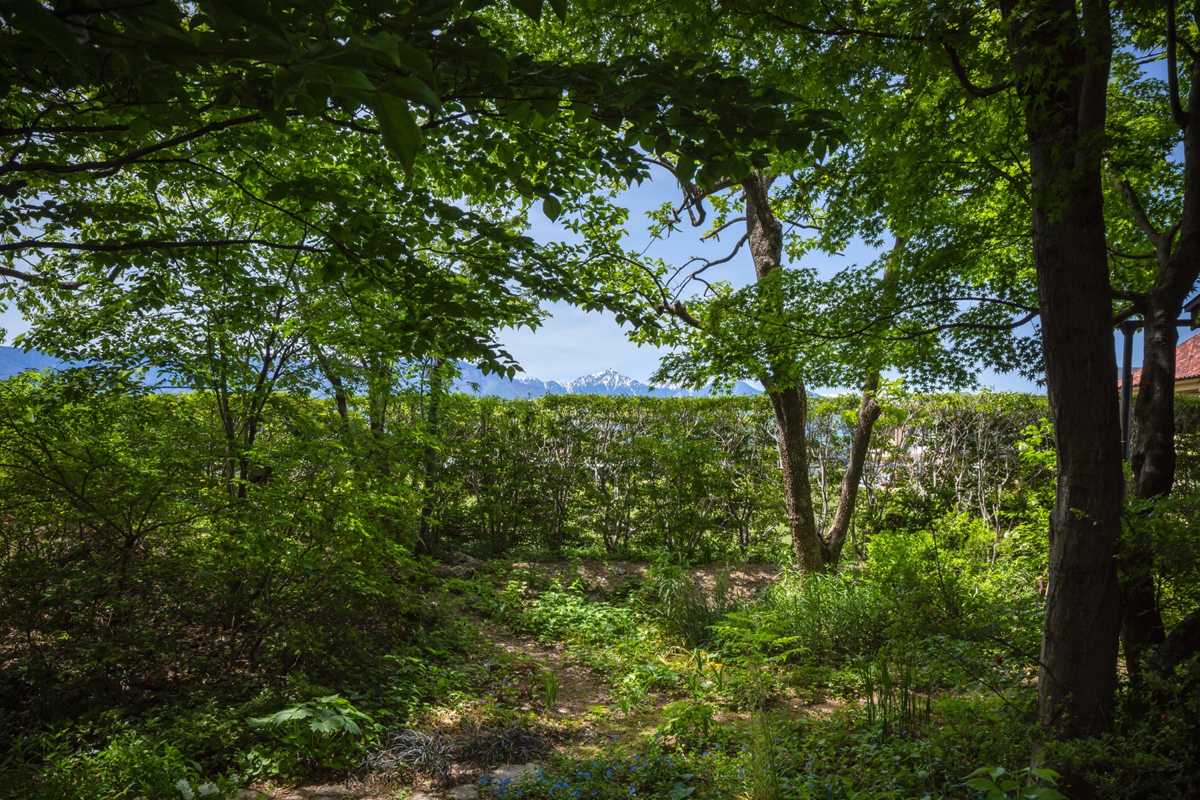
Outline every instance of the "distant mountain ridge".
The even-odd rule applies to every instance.
[[[484,375],[478,367],[460,362],[460,376],[453,385],[454,390],[479,396],[495,396],[508,399],[533,398],[554,394],[572,394],[612,396],[691,397],[711,396],[712,390],[707,388],[698,390],[677,386],[653,386],[628,377],[613,369],[609,369],[567,381],[543,381],[536,378],[520,376],[510,379],[495,375]],[[53,368],[61,364],[57,359],[34,351],[26,352],[18,348],[0,346],[0,380],[26,371]],[[744,382],[738,382],[733,388],[733,395],[759,395],[762,391]]]
[[[609,396],[700,397],[713,395],[711,388],[695,389],[670,385],[662,386],[650,385],[628,377],[612,368],[566,381],[543,381],[536,378],[520,376],[510,379],[495,375],[485,375],[476,367],[460,363],[460,376],[454,385],[454,390],[470,394],[494,396],[511,399],[560,394],[579,394]],[[757,395],[762,391],[744,382],[737,382],[731,393],[740,396]]]

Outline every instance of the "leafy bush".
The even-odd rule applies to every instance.
[[[844,574],[802,576],[798,573],[785,573],[781,580],[770,588],[760,602],[746,609],[729,613],[725,621],[715,624],[715,629],[728,646],[736,650],[765,651],[778,660],[811,663],[838,663],[859,654],[873,652],[884,643],[891,614],[877,585],[856,580]]]
[[[0,779],[8,796],[39,800],[93,800],[97,798],[145,798],[149,800],[178,800],[191,797],[210,797],[214,800],[233,796],[237,787],[237,777],[220,775],[204,776],[194,761],[187,759],[177,747],[163,741],[154,742],[132,733],[117,736],[99,746],[90,746],[64,730],[54,734],[18,740],[0,764]]]
[[[1004,800],[1011,797],[1023,800],[1067,800],[1066,796],[1054,789],[1060,775],[1052,770],[1032,768],[1024,768],[1017,773],[1016,779],[1006,777],[1008,773],[1003,767],[985,768],[974,771],[963,784],[978,791],[985,800]],[[1048,784],[1046,786],[1030,785],[1031,779]]]
[[[338,695],[329,695],[294,705],[267,717],[247,719],[250,726],[263,728],[271,735],[272,745],[252,750],[248,757],[251,770],[258,774],[281,775],[299,775],[313,769],[344,771],[353,768],[362,760],[366,742],[375,726],[371,717],[355,708],[349,701]]]

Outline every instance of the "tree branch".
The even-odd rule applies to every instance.
[[[72,291],[76,290],[82,286],[83,282],[68,282],[58,281],[31,273],[4,267],[0,267],[0,276],[11,278],[24,282],[37,284],[39,283],[56,285],[60,289],[67,291]]]
[[[972,95],[979,98],[985,98],[1003,91],[1013,86],[1013,81],[1004,81],[989,87],[980,87],[973,82],[968,75],[966,69],[955,50],[948,42],[944,42],[943,46],[950,60],[952,70],[963,87]]]
[[[905,331],[903,336],[886,336],[881,338],[891,341],[902,341],[921,337],[949,330],[959,329],[974,330],[988,330],[1001,331],[1015,329],[1031,321],[1039,316],[1040,312],[1035,310],[1023,317],[1008,323],[989,324],[985,323],[964,323],[960,322],[948,323],[921,330]]]
[[[663,303],[656,306],[656,311],[674,316],[680,319],[692,327],[698,329],[702,327],[700,321],[696,318],[687,310],[682,301],[677,299],[672,303]]]
[[[904,34],[879,31],[874,31],[853,27],[836,20],[838,27],[830,28],[821,28],[797,22],[775,14],[769,13],[765,16],[786,27],[797,29],[816,35],[833,37],[844,36],[858,36],[893,41],[926,42],[926,37],[915,34]]]
[[[117,252],[152,249],[176,249],[209,247],[257,245],[282,250],[289,250],[314,253],[328,253],[327,249],[305,244],[285,244],[263,239],[246,238],[241,239],[207,240],[142,240],[107,244],[28,240],[0,244],[0,252],[8,252],[22,250],[65,250],[91,252]]]
[[[719,234],[729,227],[739,222],[744,222],[746,218],[742,216],[730,220],[711,232],[701,236],[701,241],[705,241],[711,238],[715,238],[719,240]]]
[[[1181,129],[1186,129],[1189,120],[1182,107],[1178,83],[1176,13],[1175,0],[1167,0],[1166,6],[1167,22],[1166,40],[1168,83],[1168,91],[1173,122]]]
[[[1106,247],[1106,249],[1110,255],[1116,256],[1121,258],[1137,260],[1151,260],[1156,259],[1156,255],[1154,252],[1142,254],[1131,254],[1122,252],[1110,247]]]
[[[115,170],[124,165],[132,163],[148,155],[239,125],[262,120],[262,113],[257,113],[211,123],[188,133],[141,148],[119,157],[102,161],[86,161],[69,164],[59,164],[48,162],[35,162],[23,164],[8,163],[0,167],[0,174],[12,172],[42,172],[54,174],[69,174],[83,172]],[[299,111],[289,111],[288,116],[299,116]]]
[[[1138,224],[1154,247],[1157,254],[1163,255],[1164,248],[1169,248],[1169,242],[1150,220],[1144,209],[1136,192],[1127,179],[1118,179],[1109,171],[1108,178],[1113,182]]]

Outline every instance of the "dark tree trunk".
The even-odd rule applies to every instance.
[[[785,491],[785,500],[796,568],[808,573],[825,571],[824,547],[815,525],[806,435],[807,397],[802,382],[796,381],[792,386],[772,389],[769,393],[779,429],[779,447]]]
[[[1184,152],[1184,208],[1174,228],[1161,233],[1146,216],[1128,183],[1121,187],[1140,225],[1155,247],[1159,270],[1155,284],[1141,305],[1145,324],[1141,378],[1134,413],[1136,436],[1131,444],[1132,496],[1143,499],[1167,496],[1173,488],[1176,464],[1174,415],[1177,327],[1182,308],[1200,273],[1200,155],[1200,59],[1193,59],[1190,96],[1182,117]],[[1154,587],[1154,555],[1135,519],[1122,562],[1122,589],[1125,602],[1121,633],[1127,668],[1132,680],[1139,678],[1142,656],[1149,647],[1165,642],[1165,630]]]
[[[1101,170],[1106,94],[1111,54],[1111,26],[1107,3],[1083,0],[1081,22],[1073,0],[1049,0],[1024,9],[1029,12],[1011,20],[1018,80],[1025,104],[1033,195],[1032,233],[1048,393],[1055,430],[1058,465],[1056,504],[1050,519],[1049,579],[1039,678],[1039,718],[1066,735],[1093,735],[1110,728],[1113,714],[1121,607],[1115,556],[1119,535],[1122,482],[1116,363],[1112,341],[1111,296],[1106,249]]]
[[[1131,444],[1130,456],[1133,478],[1130,495],[1143,499],[1168,495],[1173,485],[1176,457],[1174,442],[1174,396],[1175,352],[1178,336],[1176,323],[1184,298],[1180,298],[1174,309],[1164,308],[1163,295],[1154,290],[1146,309],[1142,376],[1134,410],[1136,436]],[[1120,634],[1127,672],[1133,685],[1140,682],[1142,662],[1147,649],[1165,641],[1165,628],[1156,596],[1153,548],[1142,525],[1135,517],[1130,523],[1120,559],[1120,570],[1123,611]]]

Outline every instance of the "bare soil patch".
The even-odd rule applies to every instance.
[[[558,561],[536,562],[513,562],[510,568],[529,571],[546,579],[555,579],[568,584],[578,577],[583,577],[589,588],[608,595],[631,581],[640,583],[648,577],[651,566],[643,562],[623,561],[595,561],[576,562]],[[717,563],[691,569],[692,573],[702,587],[711,591],[722,572],[729,575],[730,585],[736,594],[749,598],[756,595],[777,581],[783,571],[778,564],[721,564]]]

